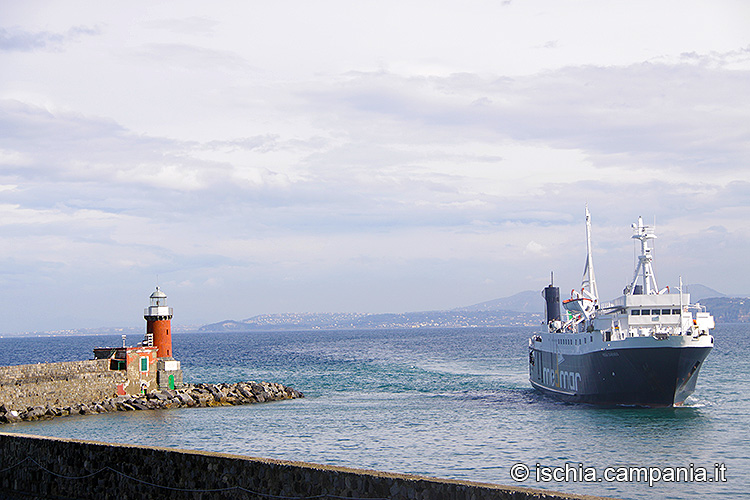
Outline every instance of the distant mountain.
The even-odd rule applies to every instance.
[[[451,310],[377,314],[361,313],[291,313],[258,315],[240,321],[227,320],[199,327],[199,331],[209,332],[319,329],[323,330],[397,328],[448,328],[490,326],[536,326],[542,321],[544,304],[539,291],[524,291],[514,295]],[[717,322],[750,322],[750,299],[730,298],[715,290],[699,284],[685,285],[685,290],[690,293],[692,302],[700,301],[715,317]]]
[[[508,297],[493,300],[455,309],[457,311],[510,311],[529,312],[542,314],[544,310],[544,302],[540,291],[524,291]],[[699,284],[684,285],[685,293],[690,293],[692,302],[700,301],[706,298],[726,297],[726,295],[706,286]]]
[[[700,301],[706,298],[726,297],[726,295],[713,289],[700,284],[691,284],[689,285],[685,285],[685,292],[690,294],[692,302]]]
[[[745,323],[750,322],[750,298],[734,297],[716,297],[712,298],[706,298],[700,300],[701,305],[706,306],[707,311],[713,315],[717,323]]]
[[[465,327],[534,326],[541,322],[542,314],[511,311],[454,311],[432,311],[401,313],[366,314],[362,313],[292,313],[259,315],[241,321],[227,320],[200,327],[199,331],[206,332],[289,330],[311,329],[329,330],[352,329],[406,328],[456,328]]]
[[[543,314],[543,300],[539,291],[524,291],[511,296],[484,302],[460,308],[454,309],[454,311],[513,311]]]

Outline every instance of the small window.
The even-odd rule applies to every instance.
[[[651,311],[648,309],[643,309],[645,310],[641,310],[641,315],[645,315],[644,316],[651,314]],[[657,313],[658,315],[658,312]]]
[[[143,372],[148,372],[148,358],[146,357],[141,357],[140,360],[140,371]]]
[[[632,310],[631,311],[631,315],[640,315],[640,310],[634,309]]]
[[[672,314],[677,315],[681,314],[680,313],[680,310],[678,309],[672,309]]]
[[[669,315],[671,314],[671,310],[669,309],[663,309],[661,312],[662,315]]]

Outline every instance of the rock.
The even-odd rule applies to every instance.
[[[248,391],[246,387],[241,384],[237,384],[237,390],[240,395],[244,398],[248,400],[250,400],[254,398],[254,397],[251,391]]]
[[[46,413],[46,407],[37,406],[35,407],[29,407],[25,413],[24,420],[37,420],[44,417]]]
[[[197,404],[201,407],[205,407],[209,406],[209,401],[213,401],[213,396],[210,394],[202,393],[196,396],[193,396],[193,399],[195,399]]]
[[[172,398],[173,396],[168,393],[164,391],[160,391],[160,392],[153,393],[153,397],[158,400],[162,401],[166,401]]]
[[[9,410],[4,414],[0,416],[0,422],[8,423],[12,423],[19,422],[22,420],[18,411],[14,410]]]
[[[147,410],[149,409],[148,405],[145,402],[138,400],[134,401],[133,402],[130,406],[137,410]]]
[[[183,404],[189,406],[194,406],[197,401],[195,400],[190,396],[184,393],[179,393],[175,399],[177,399]]]

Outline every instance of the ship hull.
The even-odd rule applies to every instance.
[[[649,346],[626,348],[609,348],[581,353],[560,353],[530,348],[530,382],[538,390],[563,401],[610,406],[622,405],[631,406],[658,407],[680,406],[694,390],[700,369],[713,346],[704,345],[700,346]]]

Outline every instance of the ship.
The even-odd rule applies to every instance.
[[[641,216],[632,226],[634,239],[640,242],[640,252],[631,283],[624,288],[622,296],[608,302],[599,301],[592,256],[590,212],[586,206],[586,261],[580,290],[572,289],[570,298],[560,302],[560,292],[551,274],[550,285],[542,290],[545,306],[545,322],[541,330],[529,339],[529,376],[532,387],[547,395],[566,402],[609,406],[670,407],[683,405],[687,397],[694,392],[700,370],[715,342],[711,332],[715,325],[713,317],[700,303],[690,303],[690,293],[683,293],[682,277],[675,291],[658,287],[653,267],[653,241],[656,237],[654,226],[645,225]]]

